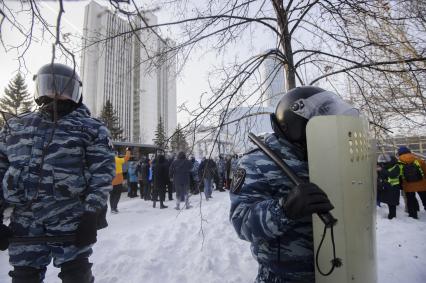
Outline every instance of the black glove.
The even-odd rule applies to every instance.
[[[13,231],[7,226],[3,224],[0,224],[0,250],[3,251],[7,249],[9,245],[9,238],[13,236]]]
[[[289,219],[298,219],[310,215],[314,213],[324,213],[328,212],[334,208],[324,191],[317,186],[316,184],[312,183],[304,183],[297,186],[290,191],[286,199],[283,204],[283,208],[286,215]]]
[[[106,205],[98,212],[97,217],[97,230],[99,230],[107,227],[108,225],[106,218],[107,210],[107,205]]]
[[[76,233],[75,245],[78,247],[82,247],[87,246],[96,242],[97,238],[97,213],[91,212],[85,212],[82,216],[79,224],[77,228]]]

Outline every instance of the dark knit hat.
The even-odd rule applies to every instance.
[[[411,153],[410,149],[409,148],[405,146],[402,146],[398,148],[398,154],[399,156],[407,153]]]

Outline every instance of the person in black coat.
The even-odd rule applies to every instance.
[[[168,208],[164,204],[166,191],[166,187],[169,179],[168,172],[169,174],[169,168],[168,163],[164,156],[165,155],[160,155],[154,160],[152,169],[153,171],[153,179],[154,183],[153,194],[153,207],[156,208],[156,202],[159,196],[160,204],[160,209]]]
[[[389,209],[388,219],[396,218],[396,207],[399,203],[401,187],[400,182],[400,168],[396,158],[388,155],[384,157],[384,162],[380,162],[378,166],[378,177],[380,181],[378,183],[381,187],[377,189],[381,191],[380,201],[387,204]]]
[[[204,189],[205,197],[207,201],[211,198],[212,198],[213,182],[216,182],[218,179],[218,173],[217,166],[213,159],[209,158],[202,161],[199,167],[199,172],[200,180],[202,180],[204,184]]]
[[[173,182],[172,183],[171,178],[168,178],[167,183],[167,188],[169,202],[173,200],[173,191],[174,193]],[[174,155],[167,158],[168,169],[171,165],[175,158]]]
[[[192,163],[186,157],[185,152],[178,152],[177,159],[173,161],[169,169],[169,176],[173,181],[173,185],[176,192],[176,205],[175,209],[180,210],[180,201],[185,201],[185,206],[188,210],[190,208],[189,201],[189,197],[188,193],[190,184],[190,176],[192,167]]]
[[[149,181],[149,166],[150,168],[149,160],[147,157],[143,157],[137,167],[138,179],[139,179],[140,187],[140,197],[144,199],[145,200],[149,200],[151,199],[151,195]]]

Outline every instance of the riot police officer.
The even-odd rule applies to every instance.
[[[259,149],[255,149],[245,154],[239,161],[238,168],[234,174],[230,192],[231,202],[230,219],[237,233],[240,238],[251,242],[253,255],[260,265],[256,282],[315,282],[312,222],[311,214],[316,213],[326,213],[334,208],[323,190],[313,183],[307,183],[295,186],[276,164]],[[286,93],[277,104],[275,113],[271,114],[271,120],[274,133],[265,135],[263,139],[264,143],[283,159],[301,179],[309,180],[306,143],[306,125],[313,116],[339,114],[356,116],[358,112],[334,94],[317,87],[296,87]]]
[[[9,119],[0,134],[0,178],[3,182],[0,191],[0,203],[14,206],[9,226],[0,224],[0,249],[9,248],[10,263],[15,269],[9,273],[13,283],[42,282],[47,268],[53,257],[54,266],[62,268],[59,276],[63,282],[94,282],[88,257],[92,254],[92,246],[96,241],[100,213],[105,213],[108,194],[112,187],[112,179],[114,175],[114,155],[109,131],[101,122],[91,117],[88,108],[82,103],[81,82],[74,69],[61,64],[53,63],[42,67],[35,77],[35,101],[40,107],[37,111],[25,114]],[[18,237],[60,236],[69,234],[75,235],[75,242],[24,244],[12,243],[8,247],[8,236]]]

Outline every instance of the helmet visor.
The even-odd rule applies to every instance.
[[[304,99],[300,99],[295,101],[290,107],[291,111],[298,115],[307,119],[308,120],[315,116],[338,115],[359,116],[359,111],[349,104],[333,93],[328,91],[324,91],[316,94]]]
[[[36,76],[36,82],[35,99],[36,101],[40,98],[45,96],[51,98],[55,98],[62,100],[66,100],[68,99],[78,103],[81,97],[81,85],[80,81],[74,78],[66,76],[49,74],[41,74]]]

